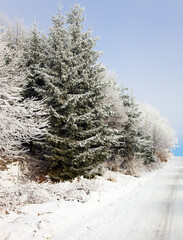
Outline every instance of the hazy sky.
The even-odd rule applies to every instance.
[[[182,122],[183,116],[183,110],[182,106],[183,98],[183,0],[80,0],[76,1],[70,0],[59,1],[63,7],[63,13],[76,2],[85,7],[86,21],[86,27],[92,26],[94,36],[100,36],[97,49],[104,52],[102,60],[105,65],[109,65],[110,69],[116,73],[119,79],[120,84],[125,80],[126,85],[134,90],[137,101],[150,104],[160,112],[162,116],[168,119],[171,126],[177,131],[180,142],[183,146],[183,126]],[[51,23],[51,16],[57,12],[58,0],[0,0],[0,10],[4,12],[11,18],[18,17],[24,19],[24,23],[30,26],[35,16],[39,24],[39,29],[47,31]]]

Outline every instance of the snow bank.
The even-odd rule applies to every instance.
[[[20,180],[19,176],[18,165],[12,165],[8,170],[0,172],[0,209],[2,210],[6,209],[7,210],[16,210],[25,205],[30,204],[40,204],[52,201],[58,201],[62,200],[69,201],[75,201],[84,203],[84,202],[88,201],[90,193],[97,189],[98,182],[95,180],[91,180],[85,179],[81,177],[80,179],[76,179],[72,182],[62,182],[54,184],[50,182],[36,183],[38,182],[26,181]]]
[[[107,222],[115,216],[117,208],[113,207],[118,205],[124,200],[130,199],[132,195],[136,194],[144,183],[156,172],[150,173],[140,178],[129,176],[118,173],[107,171],[103,177],[99,177],[93,180],[82,179],[71,182],[58,183],[54,184],[48,182],[39,184],[34,182],[30,182],[22,183],[18,178],[18,171],[14,165],[11,170],[4,172],[0,172],[0,188],[1,214],[0,218],[1,240],[30,240],[34,239],[41,240],[58,240],[62,239],[66,240],[87,239],[87,236],[81,235],[92,231],[98,227],[103,220],[104,215]],[[78,229],[82,228],[82,233]]]

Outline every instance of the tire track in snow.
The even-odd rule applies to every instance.
[[[93,239],[100,240],[182,240],[183,238],[183,198],[183,158],[174,158],[163,168],[154,174],[154,177],[150,178],[143,186],[132,193],[131,198],[120,200],[116,206],[114,206],[115,210],[115,215],[111,213],[111,219],[107,218],[105,212],[103,222],[106,223],[91,233],[88,233],[87,240]],[[110,213],[107,214],[110,218]]]
[[[174,180],[172,185],[169,185],[169,187],[165,195],[164,199],[162,203],[161,210],[162,208],[160,222],[158,226],[158,229],[156,233],[156,238],[154,239],[161,240],[165,240],[174,239],[171,236],[172,233],[171,230],[172,221],[175,216],[174,215],[174,211],[175,201],[179,184],[178,184],[183,174],[183,169],[182,166],[178,172],[179,173],[175,172],[175,180]]]

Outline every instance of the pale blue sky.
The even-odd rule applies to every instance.
[[[162,116],[166,117],[173,128],[177,131],[179,139],[183,142],[183,123],[182,125],[183,113],[182,103],[183,101],[183,0],[80,0],[76,1],[70,0],[63,0],[59,2],[63,5],[63,12],[67,11],[77,1],[81,6],[85,6],[86,22],[86,27],[92,26],[94,36],[100,36],[97,49],[104,52],[102,59],[105,65],[109,65],[111,70],[116,72],[119,79],[120,84],[125,80],[127,86],[134,89],[134,93],[138,101],[148,103],[158,110]],[[0,0],[0,11],[4,11],[8,16],[12,18],[16,17],[23,18],[25,24],[30,26],[35,16],[39,24],[39,29],[46,31],[51,23],[51,16],[57,12],[58,0]]]

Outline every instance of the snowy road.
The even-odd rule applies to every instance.
[[[176,157],[170,161],[167,165],[147,181],[128,198],[120,201],[116,204],[110,214],[108,210],[101,212],[104,221],[100,226],[100,221],[98,227],[85,238],[80,238],[82,239],[93,240],[91,239],[100,240],[166,240],[183,240],[183,158]],[[100,212],[98,212],[99,216]]]
[[[108,195],[104,196],[109,198],[107,204],[105,204],[105,200],[100,200],[100,207],[96,204],[91,205],[90,213],[87,209],[82,208],[80,214],[80,218],[76,218],[68,228],[62,231],[55,232],[54,240],[58,240],[62,239],[67,240],[183,240],[183,158],[175,157],[168,162],[163,168],[149,175],[145,181],[144,180],[134,188],[127,194],[125,194],[119,190],[117,198]]]
[[[164,167],[148,174],[140,178],[136,178],[119,174],[115,174],[117,182],[111,182],[104,179],[98,180],[102,183],[97,192],[93,192],[91,198],[87,203],[69,202],[64,201],[50,202],[43,204],[28,205],[22,208],[19,214],[12,213],[6,217],[0,218],[0,239],[5,240],[86,240],[183,240],[183,157],[174,157]]]
[[[183,240],[183,158],[176,157],[169,162],[165,167],[157,172],[143,184],[126,197],[120,199],[116,202],[100,208],[85,218],[84,223],[81,221],[77,226],[75,234],[72,233],[73,239],[84,240],[142,240]],[[68,238],[64,239],[71,239],[68,233]],[[55,239],[59,240],[59,237]]]

